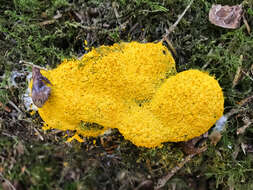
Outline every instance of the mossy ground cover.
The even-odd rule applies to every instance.
[[[98,0],[78,1],[56,0],[15,0],[11,1],[1,0],[0,5],[0,152],[0,176],[2,184],[1,189],[11,189],[10,183],[17,189],[152,189],[152,185],[181,163],[187,155],[180,143],[166,143],[161,147],[153,149],[139,148],[127,141],[116,131],[102,137],[86,139],[82,144],[75,142],[67,143],[61,131],[50,131],[46,132],[41,129],[41,120],[37,114],[31,116],[26,109],[22,100],[22,95],[27,87],[26,77],[32,69],[19,61],[25,60],[44,67],[54,68],[65,58],[78,57],[92,48],[101,45],[108,45],[122,41],[152,42],[161,39],[166,30],[172,25],[190,2],[186,0],[174,0],[162,1],[140,0],[130,1],[120,0],[115,2]],[[253,36],[247,32],[245,25],[235,30],[223,29],[210,24],[208,20],[208,12],[212,4],[217,3],[232,5],[243,3],[246,18],[250,27],[253,28],[253,2],[249,0],[240,1],[236,0],[195,0],[190,8],[169,38],[177,52],[175,56],[178,71],[195,68],[207,71],[211,74],[215,75],[224,91],[225,101],[225,113],[238,108],[241,101],[253,94]],[[207,141],[207,150],[193,158],[187,163],[172,177],[162,189],[253,189],[253,153],[252,124],[242,133],[238,134],[237,130],[253,118],[253,103],[244,105],[242,110],[230,117],[220,140],[216,146]],[[14,73],[19,73],[13,80]]]

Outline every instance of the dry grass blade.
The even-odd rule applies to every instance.
[[[241,67],[243,59],[243,55],[240,55],[240,59],[239,60],[240,64],[237,69],[234,79],[232,84],[232,88],[234,88],[238,83],[242,75],[242,67]]]
[[[44,138],[43,137],[38,130],[34,127],[33,128],[35,132],[42,141],[44,141]]]
[[[240,65],[237,69],[234,79],[232,84],[232,88],[234,88],[238,83],[241,77],[241,75],[242,71],[241,73],[242,70]]]
[[[250,34],[251,30],[249,25],[243,13],[243,21],[246,27],[248,34]]]

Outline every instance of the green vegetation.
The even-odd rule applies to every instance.
[[[115,2],[98,0],[81,0],[77,1],[65,0],[12,0],[2,0],[0,5],[0,176],[3,180],[1,189],[8,189],[7,179],[17,189],[74,189],[134,189],[143,182],[149,180],[155,183],[169,172],[187,156],[181,143],[166,143],[161,147],[154,149],[138,148],[127,141],[114,129],[111,134],[102,137],[86,139],[84,143],[73,142],[67,143],[63,137],[64,133],[57,131],[46,131],[41,130],[42,122],[37,113],[32,116],[26,109],[22,100],[22,96],[27,87],[26,77],[32,69],[19,61],[21,60],[29,61],[44,67],[54,68],[65,58],[78,57],[87,52],[90,48],[102,45],[108,45],[121,41],[134,41],[147,42],[160,40],[170,26],[174,23],[191,0],[136,0],[132,1],[120,0]],[[242,3],[249,26],[253,30],[253,2],[249,0],[196,0],[175,29],[169,36],[170,41],[177,52],[175,56],[178,71],[195,68],[207,71],[218,79],[224,91],[225,98],[225,113],[239,107],[239,102],[253,94],[253,33],[248,34],[245,24],[235,30],[222,29],[211,24],[208,20],[208,12],[212,4],[234,5]],[[191,189],[231,189],[239,190],[253,189],[253,153],[252,124],[242,134],[237,134],[238,129],[246,125],[248,120],[253,120],[253,101],[243,106],[244,110],[230,117],[220,140],[216,146],[212,145],[210,141],[206,142],[208,149],[190,160],[171,178],[163,189],[174,189],[178,190]],[[20,73],[16,76],[13,84],[13,71]]]

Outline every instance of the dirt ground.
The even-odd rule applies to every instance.
[[[247,0],[179,0],[137,0],[129,1],[123,0],[113,1],[91,0],[0,0],[0,174],[1,184],[0,189],[7,190],[43,190],[47,189],[100,190],[125,190],[129,189],[142,190],[146,189],[193,190],[210,190],[217,189],[221,190],[253,189],[253,123],[253,36],[252,32],[253,24],[253,0]],[[127,140],[115,129],[109,134],[95,138],[84,138],[83,144],[76,141],[67,142],[63,132],[58,130],[42,131],[42,121],[38,113],[34,113],[27,109],[24,99],[24,95],[28,86],[27,78],[31,73],[31,67],[21,62],[26,61],[50,69],[55,68],[64,59],[76,58],[101,45],[111,45],[122,41],[155,42],[161,40],[189,4],[188,10],[172,32],[168,36],[169,43],[163,42],[173,53],[176,63],[178,72],[193,68],[206,71],[216,78],[223,90],[225,99],[225,113],[228,119],[224,129],[219,133],[212,133],[211,129],[208,134],[187,143],[165,143],[160,147],[152,149],[137,147]],[[212,4],[233,5],[242,4],[244,12],[244,21],[238,29],[227,29],[218,27],[211,24],[208,19],[208,13]]]

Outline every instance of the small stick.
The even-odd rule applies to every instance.
[[[253,101],[253,94],[244,99],[239,102],[239,105],[242,106],[251,101],[252,99]]]
[[[117,10],[117,9],[116,5],[117,7],[115,0],[112,4],[112,7],[114,11],[114,13],[119,24],[120,26],[121,24],[120,19],[118,18],[120,18],[119,14]]]
[[[175,49],[172,44],[169,40],[168,37],[170,33],[174,31],[176,27],[183,17],[187,11],[191,6],[194,0],[192,0],[188,5],[183,12],[178,18],[176,22],[171,26],[169,28],[163,36],[161,40],[160,40],[161,42],[166,41],[170,49],[171,49],[175,56],[177,56],[176,50]]]
[[[20,60],[19,63],[24,63],[24,64],[29,66],[36,67],[36,68],[48,71],[49,70],[45,68],[37,65],[35,65],[31,62],[23,61],[25,60]]]
[[[8,134],[8,133],[3,132],[0,134],[2,134],[8,137],[13,138],[16,142],[16,136]]]
[[[250,127],[250,126],[253,122],[253,120],[249,120],[249,118],[246,118],[244,121],[245,125],[244,126],[237,129],[237,135],[242,134],[244,134],[245,130],[249,127]]]
[[[34,130],[42,141],[44,141],[44,138],[43,137],[38,130],[34,127],[33,128]]]
[[[23,112],[11,101],[7,102],[19,112]]]
[[[177,53],[175,49],[169,39],[167,37],[163,40],[165,40],[171,50],[174,54],[176,57],[177,55]]]
[[[229,112],[224,115],[227,119],[228,118],[235,114],[236,114],[243,111],[248,110],[243,108],[242,107],[249,103],[253,100],[253,96],[251,93],[251,95],[242,100],[238,103],[239,107],[238,105],[239,108],[235,108],[230,110]]]
[[[179,165],[173,168],[167,175],[160,179],[159,179],[157,184],[155,188],[153,189],[158,190],[165,186],[165,185],[171,177],[172,177],[187,163],[191,160],[194,156],[206,151],[207,149],[207,147],[202,147],[204,148],[201,148],[192,154],[189,155],[185,157],[185,159],[180,163],[179,164]]]
[[[247,77],[253,81],[253,78],[247,73],[243,71],[241,72],[244,73]]]
[[[188,10],[191,6],[194,0],[192,0],[188,5],[183,12],[178,18],[176,22],[171,26],[169,28],[166,32],[166,33],[163,37],[162,41],[164,41],[164,39],[168,37],[171,32],[173,32],[176,27],[183,17]]]

